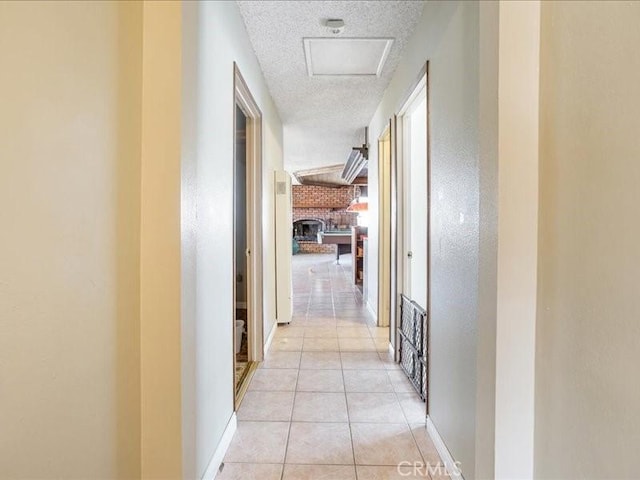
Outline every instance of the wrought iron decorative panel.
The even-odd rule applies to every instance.
[[[427,401],[428,381],[428,339],[429,329],[427,313],[424,309],[404,295],[400,295],[400,319],[397,329],[398,348],[401,367],[422,399]]]

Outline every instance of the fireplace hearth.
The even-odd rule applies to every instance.
[[[298,241],[307,242],[317,242],[317,234],[325,229],[325,222],[319,219],[300,219],[293,222],[293,238]]]

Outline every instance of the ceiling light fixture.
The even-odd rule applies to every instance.
[[[346,210],[347,212],[351,212],[360,213],[368,211],[368,197],[355,197],[350,203]]]
[[[337,35],[338,35],[344,32],[345,22],[341,19],[329,19],[325,21],[325,25],[332,34]]]
[[[353,182],[362,169],[368,164],[368,128],[365,126],[365,143],[360,147],[353,147],[351,153],[346,162],[343,170],[341,176],[344,181],[349,184]]]

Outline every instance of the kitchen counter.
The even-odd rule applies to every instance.
[[[339,264],[339,258],[341,254],[347,253],[351,253],[352,238],[352,234],[351,230],[330,230],[326,231],[320,232],[317,235],[319,245],[320,244],[336,244],[336,263]]]

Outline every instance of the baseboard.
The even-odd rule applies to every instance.
[[[426,425],[427,431],[433,442],[439,454],[445,465],[449,477],[454,480],[464,480],[459,467],[456,463],[437,430],[431,418],[428,415]]]
[[[235,411],[231,417],[227,425],[220,441],[202,477],[202,480],[214,480],[217,474],[227,451],[231,443],[234,434],[237,428],[237,419]]]
[[[247,303],[245,302],[236,302],[235,305],[236,308],[239,309],[247,309]]]
[[[266,356],[274,337],[277,329],[278,325],[277,321],[275,321],[265,343],[263,352],[265,356]]]

